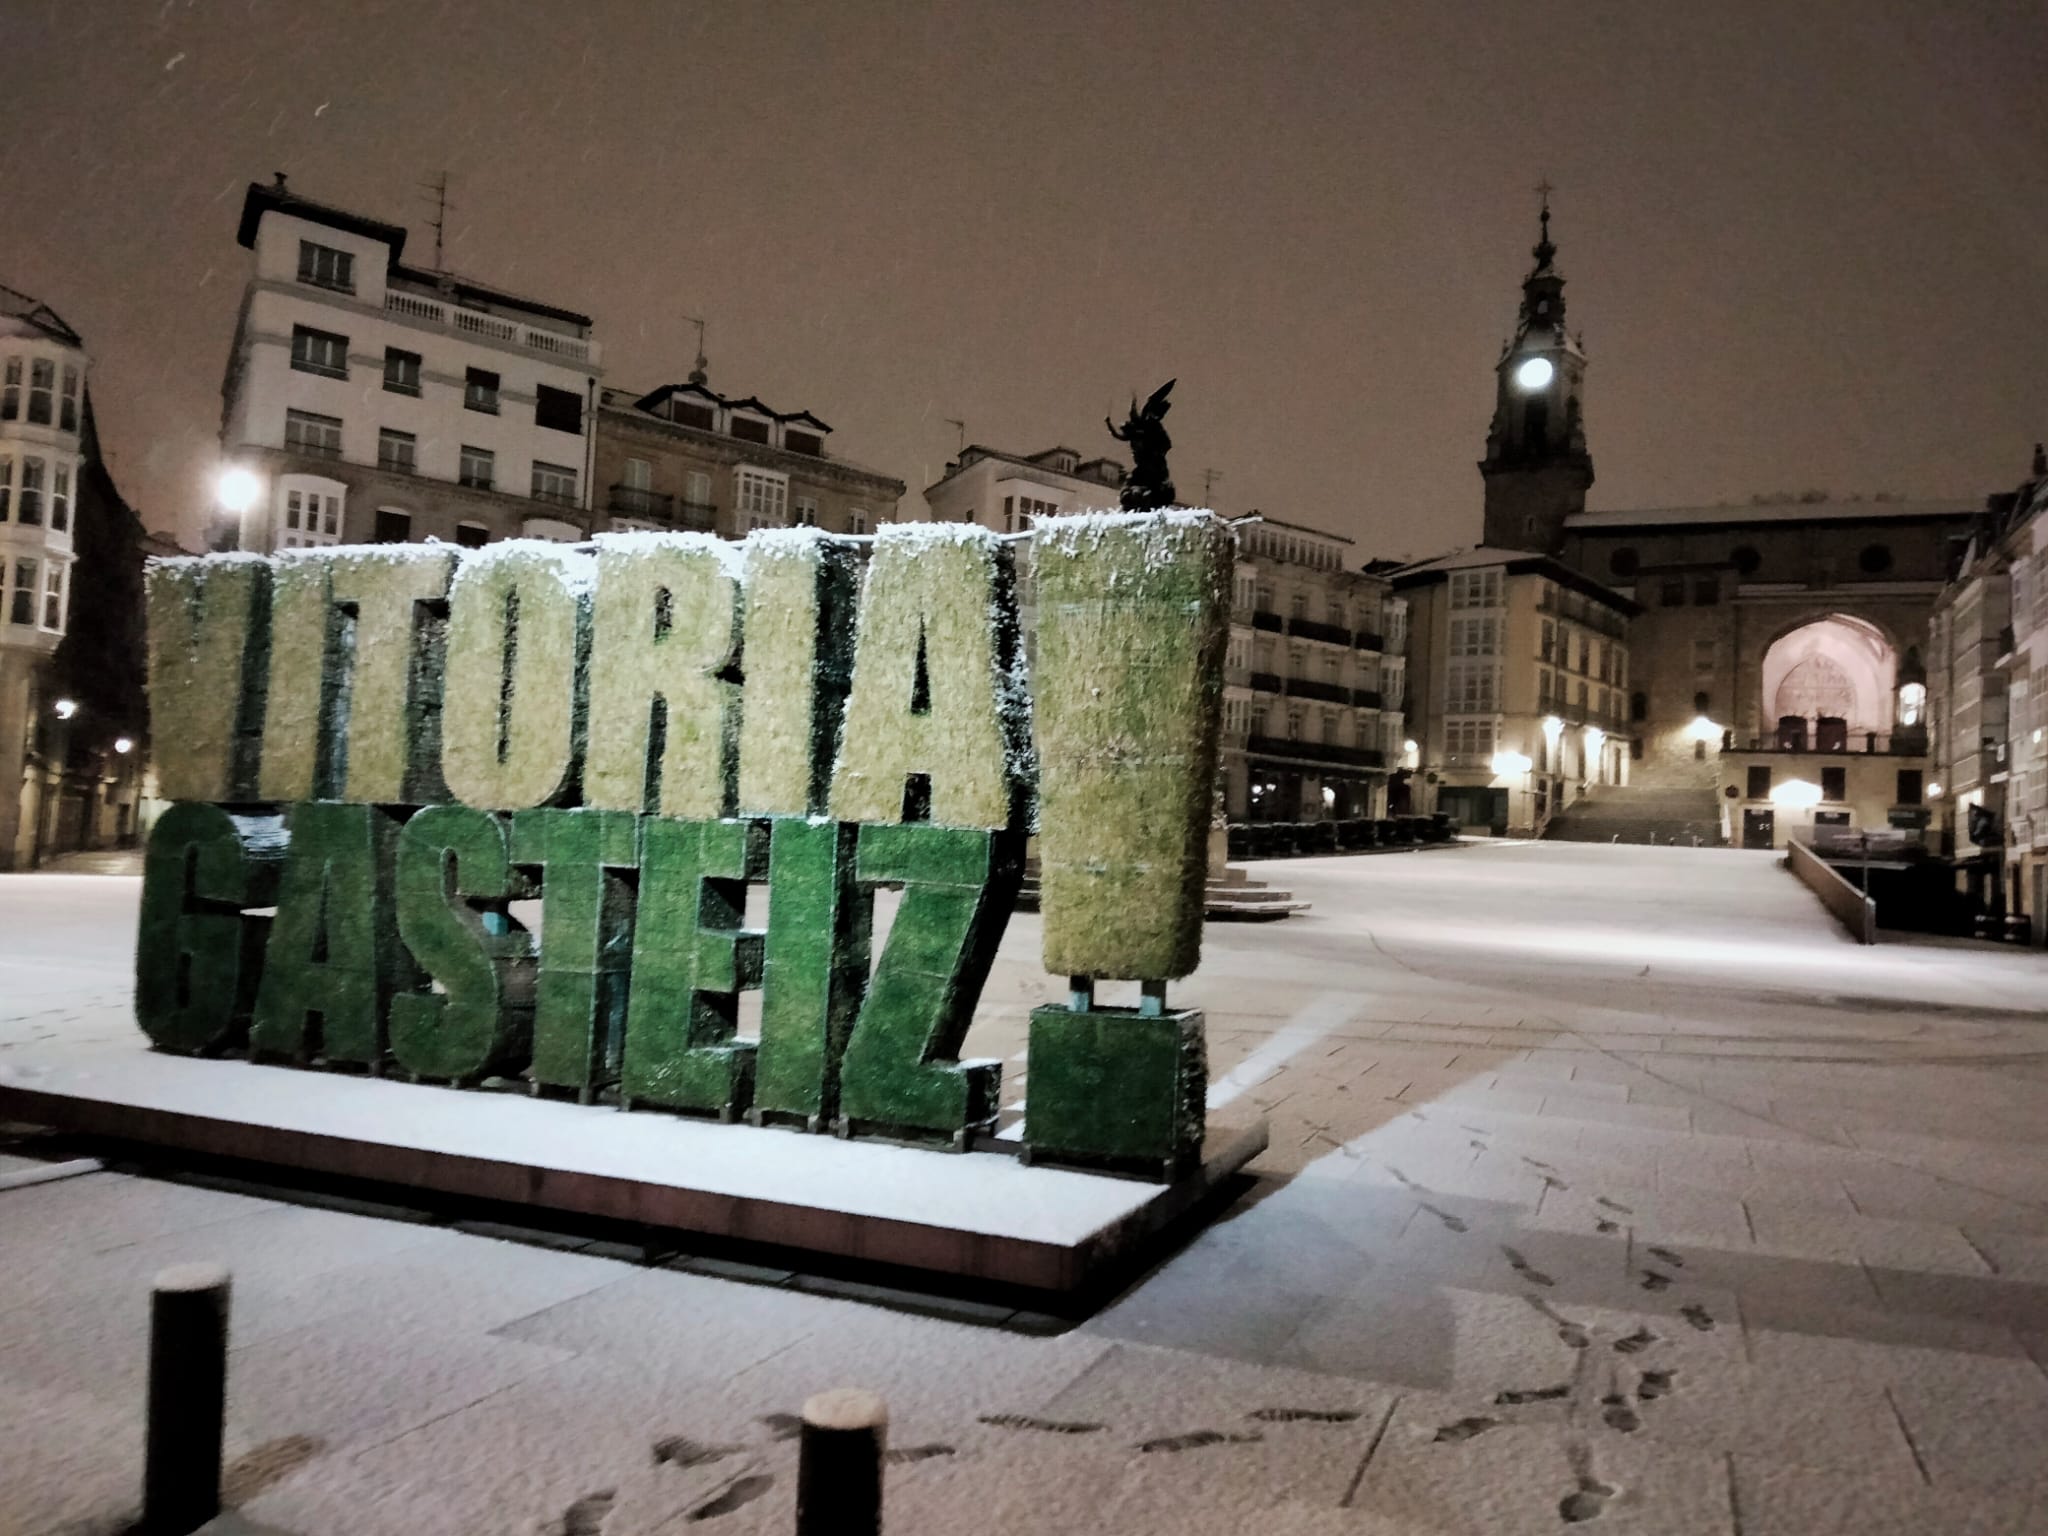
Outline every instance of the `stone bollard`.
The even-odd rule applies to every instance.
[[[803,1404],[800,1436],[796,1523],[797,1536],[878,1536],[882,1529],[883,1466],[889,1413],[883,1398],[861,1389],[843,1388],[814,1395]]]
[[[230,1290],[230,1272],[216,1264],[188,1264],[163,1269],[153,1280],[144,1504],[141,1531],[147,1536],[188,1536],[219,1515]]]

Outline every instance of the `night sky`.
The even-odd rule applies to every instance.
[[[595,315],[609,384],[643,388],[682,377],[695,349],[686,313],[708,316],[712,385],[825,417],[836,452],[906,480],[908,511],[954,449],[954,416],[973,442],[1111,452],[1101,417],[1176,374],[1174,472],[1186,499],[1217,469],[1216,502],[1350,533],[1368,554],[1423,554],[1476,539],[1492,370],[1535,235],[1535,183],[1548,176],[1571,316],[1591,354],[1586,417],[1600,507],[1704,503],[1782,489],[1977,495],[2016,482],[2048,421],[2048,16],[2033,3],[1559,4],[654,3],[367,0],[317,4],[0,0],[0,280],[48,301],[87,337],[98,418],[120,484],[150,522],[196,540],[218,427],[220,382],[247,267],[233,234],[244,185],[283,168],[296,191],[410,225],[412,259],[431,258],[426,179],[451,173],[450,267]]]

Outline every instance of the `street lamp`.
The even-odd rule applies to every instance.
[[[216,500],[224,510],[238,517],[243,516],[255,506],[261,494],[262,486],[260,479],[251,469],[237,465],[231,465],[222,469],[217,476],[215,487]]]
[[[67,697],[56,699],[53,705],[53,711],[59,720],[69,720],[75,716],[79,707],[76,701]]]
[[[1808,781],[1794,779],[1777,785],[1770,790],[1769,797],[1774,804],[1790,808],[1811,808],[1822,800],[1822,788]]]
[[[113,744],[113,749],[116,754],[126,755],[133,750],[134,744],[133,739],[125,735],[117,738]]]

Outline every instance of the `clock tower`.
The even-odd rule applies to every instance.
[[[1548,183],[1541,186],[1540,237],[1532,252],[1536,263],[1525,278],[1517,328],[1498,359],[1496,407],[1480,469],[1484,482],[1484,545],[1556,554],[1562,547],[1565,517],[1582,509],[1595,473],[1584,435],[1581,402],[1586,360],[1580,339],[1569,334],[1565,325],[1564,277],[1554,264],[1556,249],[1549,236]]]

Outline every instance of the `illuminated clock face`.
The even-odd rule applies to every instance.
[[[1547,387],[1554,375],[1553,364],[1546,358],[1538,356],[1526,359],[1515,369],[1513,377],[1518,388],[1532,392]]]

